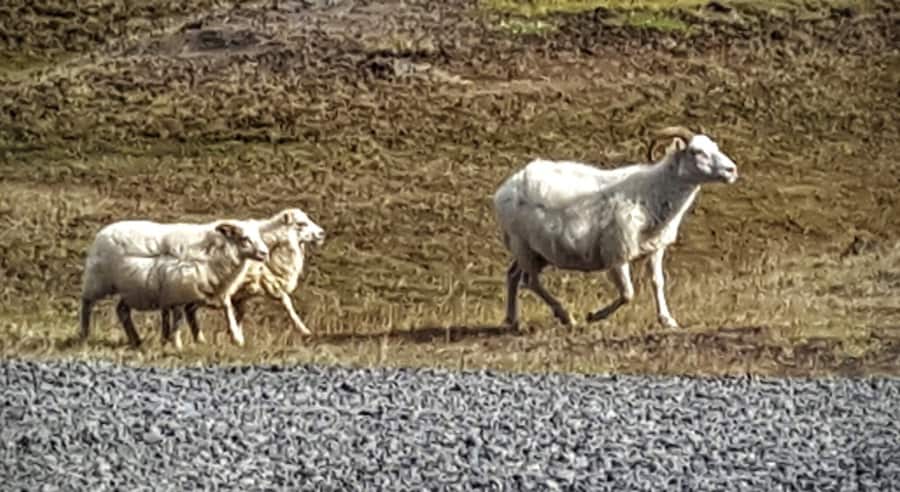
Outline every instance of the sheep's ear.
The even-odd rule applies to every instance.
[[[225,222],[218,225],[215,230],[227,238],[235,238],[240,237],[241,233],[240,228],[234,224]]]
[[[285,225],[289,225],[293,223],[294,221],[293,214],[289,211],[284,211],[286,212],[282,212],[282,216],[281,217],[282,221]]]
[[[682,138],[678,137],[674,137],[671,143],[666,149],[666,153],[675,152],[682,150],[686,148],[687,144]]]

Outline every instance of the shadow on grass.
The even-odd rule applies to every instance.
[[[99,338],[83,340],[79,335],[74,335],[65,339],[55,341],[53,345],[56,350],[62,351],[81,348],[96,349],[107,349],[112,350],[127,349],[133,351],[138,351],[147,346],[147,340],[143,339],[140,347],[133,347],[126,339],[118,340],[106,338]]]
[[[508,327],[500,325],[454,325],[452,326],[427,326],[415,328],[408,330],[391,330],[369,333],[348,333],[317,335],[313,335],[310,339],[320,343],[339,344],[351,342],[376,341],[385,339],[402,341],[416,344],[433,343],[451,343],[474,338],[524,335],[521,331],[514,330]]]
[[[619,336],[606,335],[600,325],[583,325],[574,331],[556,327],[546,329],[551,336],[530,336],[531,330],[519,331],[500,325],[458,325],[440,326],[428,325],[408,330],[386,330],[368,333],[314,334],[310,336],[292,335],[304,339],[303,344],[314,351],[318,345],[349,346],[353,350],[353,344],[377,344],[385,342],[419,347],[415,351],[427,351],[461,341],[492,340],[496,343],[479,343],[474,347],[473,358],[512,351],[523,353],[555,354],[568,359],[591,360],[599,354],[623,360],[624,373],[649,368],[653,373],[680,374],[696,372],[694,367],[727,368],[754,373],[760,367],[764,373],[782,376],[808,376],[816,374],[830,374],[853,377],[875,374],[895,374],[900,366],[900,335],[893,326],[874,331],[870,336],[850,337],[781,337],[770,327],[759,325],[727,326],[701,331],[660,328],[649,332]],[[83,348],[104,352],[135,353],[127,341],[105,338],[82,340],[76,335],[65,339],[52,342],[34,340],[28,350],[39,351],[54,348],[59,351]],[[162,347],[145,339],[142,347],[152,352],[161,351]],[[268,356],[263,355],[256,363],[266,364]]]

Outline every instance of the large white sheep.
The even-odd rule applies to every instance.
[[[116,222],[101,228],[88,251],[83,279],[81,311],[81,339],[89,337],[91,310],[97,301],[116,294],[120,299],[115,310],[132,345],[139,346],[141,341],[131,319],[131,310],[166,310],[172,307],[198,303],[224,307],[233,339],[239,345],[243,345],[243,335],[235,314],[231,298],[252,264],[267,260],[268,250],[256,225],[225,220],[204,224],[168,224],[137,220]]]
[[[647,155],[652,155],[653,146],[658,140],[674,138],[673,145],[662,159],[652,164],[636,164],[608,170],[571,162],[533,161],[504,181],[493,196],[496,215],[504,243],[514,257],[507,271],[507,302],[505,323],[515,328],[518,323],[517,295],[520,284],[539,296],[563,324],[573,326],[574,322],[559,301],[552,296],[540,282],[539,275],[546,266],[586,272],[606,270],[619,291],[619,298],[599,310],[587,314],[587,322],[603,320],[634,298],[629,263],[649,255],[659,322],[668,327],[679,326],[668,309],[664,291],[663,257],[666,247],[675,241],[682,218],[695,199],[702,184],[713,182],[734,183],[738,176],[736,164],[708,136],[695,133],[683,127],[669,127],[656,132]]]
[[[326,236],[324,230],[299,208],[284,209],[268,219],[248,221],[258,226],[263,240],[269,249],[269,257],[266,262],[253,264],[248,270],[243,282],[232,297],[238,322],[243,319],[245,303],[253,297],[264,295],[281,302],[293,322],[295,329],[306,335],[311,333],[294,308],[290,295],[297,287],[306,262],[307,244],[322,245]],[[199,305],[193,304],[184,307],[184,315],[187,319],[195,341],[203,343],[204,338],[196,317]],[[181,310],[175,309],[171,314],[173,318],[174,343],[177,348],[182,347],[177,328],[181,318]],[[164,339],[171,338],[171,334],[163,333]],[[168,325],[164,321],[163,328]]]

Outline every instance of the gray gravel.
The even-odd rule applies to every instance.
[[[0,361],[0,487],[4,490],[416,490],[485,488],[489,490],[818,490],[899,490],[900,482],[900,379],[789,380],[745,378],[714,379],[538,375],[373,369],[362,370],[310,367],[278,368],[197,368],[177,370],[126,367],[104,363],[43,362]]]

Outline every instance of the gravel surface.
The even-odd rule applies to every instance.
[[[718,379],[528,375],[422,370],[357,370],[311,367],[277,368],[198,368],[174,370],[126,367],[105,363],[60,362],[44,363],[8,360],[0,373],[0,482],[3,490],[383,490],[461,489],[518,490],[900,490],[900,379],[789,380],[745,378]]]

